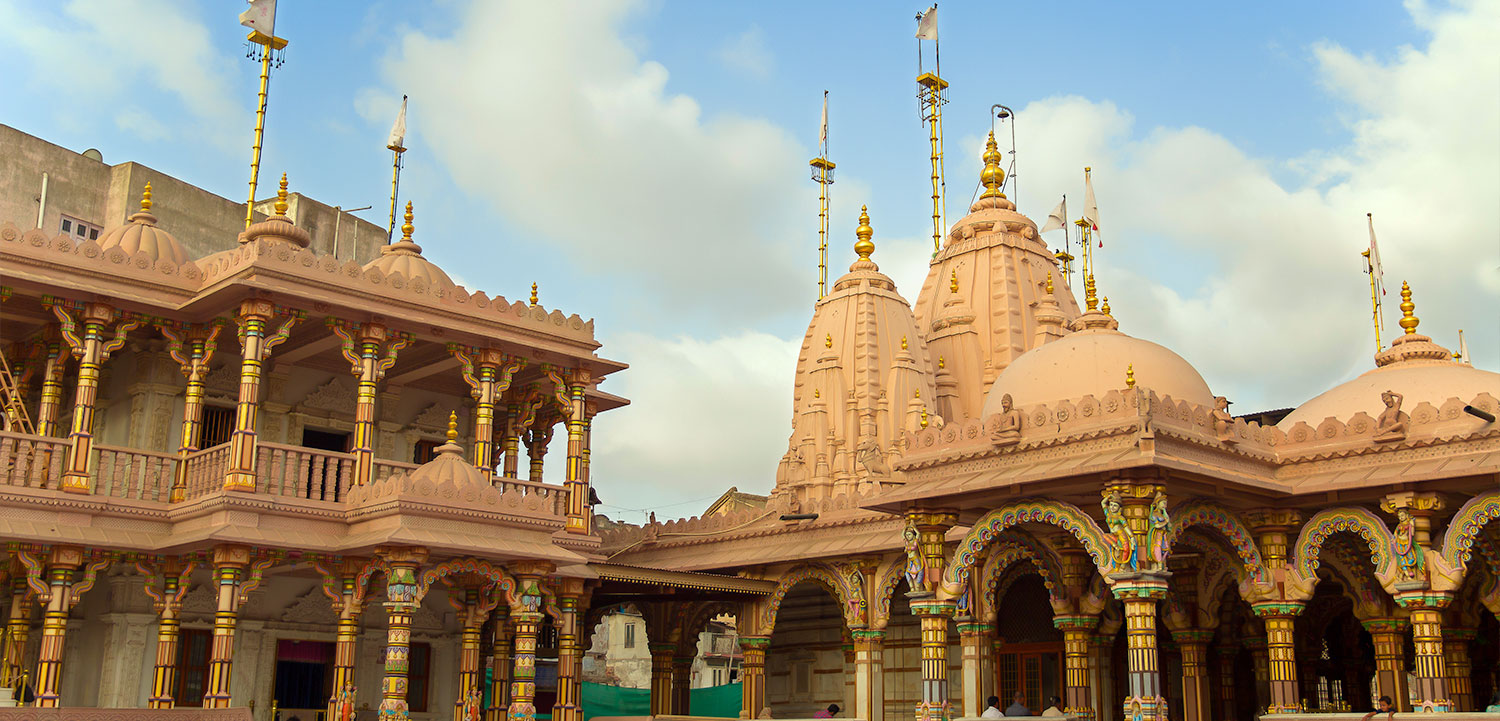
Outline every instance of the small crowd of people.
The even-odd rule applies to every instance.
[[[987,700],[987,707],[980,717],[987,719],[992,719],[1008,717],[1023,717],[1035,715],[1045,717],[1061,717],[1065,716],[1061,706],[1061,698],[1055,695],[1048,698],[1048,706],[1039,714],[1033,714],[1025,702],[1025,695],[1019,691],[1014,694],[1012,704],[1002,711],[999,707],[1000,701],[999,696],[990,696]]]

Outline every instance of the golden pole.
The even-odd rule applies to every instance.
[[[821,156],[810,161],[813,171],[812,179],[820,185],[819,244],[819,253],[818,296],[820,300],[827,294],[827,238],[829,222],[829,197],[828,186],[833,183],[833,170],[837,165],[825,157]]]
[[[261,68],[257,110],[252,153],[251,173],[245,225],[247,229],[253,222],[253,211],[258,181],[258,176],[263,140],[264,120],[266,112],[269,80],[273,51],[284,49],[288,43],[285,39],[268,36],[258,31],[252,31],[247,38],[250,42],[261,46]]]
[[[941,241],[944,231],[944,199],[942,190],[944,186],[941,125],[941,113],[940,108],[944,101],[941,93],[949,85],[934,73],[924,73],[916,79],[919,85],[919,97],[923,106],[923,118],[928,124],[929,130],[932,194],[932,209],[934,249],[935,253],[941,250]]]
[[[401,158],[406,148],[397,145],[395,146],[388,146],[393,152],[394,157],[393,164],[392,190],[390,204],[390,212],[388,228],[388,244],[393,235],[397,206],[398,196],[399,174],[401,167]]]
[[[1383,349],[1382,335],[1382,324],[1381,303],[1369,249],[1361,252],[1367,263],[1367,271],[1370,281],[1373,321],[1377,346],[1377,353]]]

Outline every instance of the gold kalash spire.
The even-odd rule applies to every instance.
[[[1007,198],[1002,191],[1005,180],[1005,172],[1001,166],[1003,155],[999,150],[992,129],[989,133],[983,158],[985,164],[981,176],[981,183],[985,189],[980,198]]]
[[[245,220],[246,229],[252,224],[262,147],[270,73],[273,65],[279,68],[284,60],[284,50],[288,44],[288,40],[274,36],[274,14],[267,26],[269,31],[264,33],[257,29],[252,30],[247,37],[249,47],[246,57],[261,62],[261,68],[252,154],[251,172]],[[242,16],[242,24],[248,24]]]

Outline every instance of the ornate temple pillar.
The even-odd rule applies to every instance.
[[[691,673],[694,656],[680,654],[691,653],[697,649],[689,647],[685,643],[680,647],[681,653],[672,657],[671,682],[671,714],[684,716],[689,715],[691,683]]]
[[[653,716],[672,714],[672,661],[677,649],[677,644],[653,642],[648,645],[651,658],[650,711]]]
[[[243,574],[250,561],[250,548],[238,545],[216,546],[213,552],[214,576],[217,587],[217,608],[210,651],[208,675],[203,697],[203,708],[229,708],[231,703],[230,684]]]
[[[521,411],[520,404],[512,403],[507,405],[506,420],[502,440],[503,464],[503,476],[512,479],[518,478],[518,461],[521,430],[519,426]]]
[[[427,551],[420,548],[384,547],[376,551],[385,563],[388,626],[384,673],[381,685],[381,702],[378,710],[381,718],[407,719],[409,710],[407,700],[411,628],[412,619],[421,601],[417,570],[427,557]]]
[[[36,707],[55,708],[60,706],[61,674],[68,615],[82,589],[75,593],[72,576],[83,563],[83,551],[76,547],[55,547],[46,563],[45,571],[48,593],[43,619],[42,637],[34,686]]]
[[[1233,643],[1222,643],[1216,648],[1218,666],[1217,671],[1219,675],[1219,713],[1215,718],[1219,721],[1235,721],[1237,715],[1235,685],[1236,687],[1235,657],[1239,648]]]
[[[271,323],[277,314],[277,306],[261,298],[242,301],[236,317],[242,353],[235,428],[231,436],[230,456],[224,482],[224,490],[254,492],[257,486],[256,467],[256,444],[263,363],[269,358],[271,350],[289,337],[292,326],[304,316],[300,311],[287,311],[283,321],[275,333],[270,333]]]
[[[582,579],[569,578],[560,580],[557,590],[557,603],[562,620],[558,630],[558,666],[557,699],[552,712],[553,721],[583,721],[583,711],[581,703],[581,675],[584,646],[581,615],[584,590]],[[680,714],[687,714],[685,703]],[[691,667],[692,658],[688,658],[688,667]]]
[[[918,618],[921,637],[921,681],[922,697],[916,709],[916,721],[932,721],[949,719],[952,714],[948,691],[948,626],[956,609],[953,600],[942,600],[930,598],[913,598],[910,602],[912,613]]]
[[[527,447],[529,463],[528,481],[536,483],[543,483],[544,457],[548,450],[550,441],[554,430],[552,424],[554,419],[538,414],[527,433]]]
[[[1252,610],[1264,623],[1266,634],[1266,643],[1269,703],[1266,711],[1270,714],[1301,712],[1301,698],[1295,644],[1295,620],[1303,609],[1304,603],[1295,601],[1266,601],[1251,604]]]
[[[170,558],[153,564],[138,560],[136,566],[147,579],[145,591],[153,601],[153,607],[158,615],[157,640],[152,686],[147,707],[154,709],[169,709],[175,706],[174,696],[178,676],[177,661],[182,603],[188,589],[190,576],[197,564],[194,560]]]
[[[1090,656],[1090,644],[1099,619],[1096,615],[1056,615],[1053,619],[1054,626],[1062,632],[1064,646],[1065,678],[1064,713],[1082,719],[1094,719],[1095,713],[1092,703]]]
[[[570,409],[566,419],[568,435],[568,452],[565,484],[569,492],[568,497],[566,528],[569,533],[586,535],[591,532],[592,514],[589,502],[589,489],[586,469],[587,447],[586,428],[588,423],[584,396],[591,379],[590,371],[579,368],[568,375],[567,386],[570,403]]]
[[[1105,711],[1117,695],[1114,689],[1111,658],[1115,637],[1115,633],[1097,633],[1089,637],[1089,643],[1091,692],[1089,696],[1095,718],[1107,718]]]
[[[122,316],[121,312],[108,305],[100,303],[81,304],[50,298],[48,303],[60,322],[60,332],[80,361],[72,422],[69,461],[61,481],[62,491],[90,494],[92,487],[89,465],[93,447],[94,416],[101,369],[112,353],[124,346],[127,334],[141,324],[140,320]],[[107,340],[111,326],[113,336]]]
[[[1181,655],[1184,717],[1188,721],[1214,721],[1210,674],[1208,667],[1208,645],[1214,635],[1212,631],[1197,629],[1172,631],[1172,638],[1177,644]]]
[[[1452,710],[1458,712],[1475,711],[1472,687],[1472,666],[1469,656],[1469,645],[1477,636],[1476,629],[1449,626],[1442,629],[1442,637],[1447,679],[1448,695],[1452,702]]]
[[[338,616],[336,634],[333,672],[327,709],[327,719],[338,719],[338,706],[346,690],[353,691],[356,685],[355,667],[358,638],[361,632],[360,621],[368,588],[359,583],[359,575],[370,561],[366,559],[344,559],[335,566],[326,565],[324,559],[314,558],[312,564],[324,578],[325,595],[330,587],[337,589],[337,594],[330,597],[332,608]]]
[[[1249,650],[1256,684],[1256,704],[1264,711],[1270,704],[1270,665],[1268,643],[1264,636],[1246,638],[1245,647]]]
[[[11,592],[9,608],[5,630],[4,660],[3,675],[0,675],[0,685],[13,686],[17,683],[24,671],[25,653],[31,625],[31,612],[33,604],[32,592],[23,573],[18,575],[10,581]]]
[[[855,701],[851,716],[866,721],[883,721],[884,703],[883,670],[883,645],[886,632],[882,630],[857,629],[851,632],[854,646]]]
[[[1451,599],[1451,594],[1424,591],[1398,593],[1396,603],[1410,612],[1414,653],[1414,669],[1417,702],[1414,711],[1439,713],[1452,710],[1452,701],[1449,696],[1443,644],[1443,610]]]
[[[463,602],[459,610],[460,630],[459,677],[458,691],[454,713],[454,721],[466,721],[466,711],[471,706],[477,709],[482,702],[481,647],[483,629],[489,614],[501,599],[498,595],[504,591],[493,591],[489,597],[482,596],[478,588],[467,588],[462,590]],[[563,659],[559,658],[559,672],[564,667]],[[563,694],[560,680],[559,697]]]
[[[1112,592],[1123,603],[1127,637],[1127,695],[1123,704],[1125,719],[1141,718],[1150,721],[1164,721],[1167,717],[1166,703],[1162,691],[1157,642],[1157,603],[1167,595],[1167,581],[1157,574],[1118,574],[1112,582]]]
[[[770,636],[740,636],[739,641],[742,652],[741,672],[742,688],[742,707],[740,719],[757,719],[765,708],[766,688],[765,670],[766,654],[770,641]]]
[[[371,484],[374,475],[376,403],[379,384],[388,369],[394,365],[398,352],[412,342],[412,336],[407,333],[390,331],[383,325],[376,323],[347,323],[331,318],[326,322],[331,331],[342,340],[342,354],[351,365],[351,372],[356,378],[357,388],[354,431],[351,452],[354,459],[354,485]]]
[[[50,324],[42,342],[43,365],[41,393],[35,427],[36,433],[41,436],[56,436],[58,429],[57,420],[63,397],[63,381],[65,374],[68,355],[63,346],[63,340],[56,324]]]
[[[509,702],[508,695],[511,676],[511,642],[510,609],[506,603],[499,603],[493,614],[493,627],[491,645],[491,678],[489,698],[489,705],[486,710],[485,721],[505,721]]]
[[[514,658],[508,718],[512,721],[533,721],[535,717],[535,669],[537,637],[543,617],[541,610],[542,594],[538,580],[545,569],[539,567],[520,570],[516,573],[521,607],[512,609],[511,617],[514,629]]]
[[[963,693],[961,714],[965,717],[977,717],[984,712],[984,701],[988,695],[985,674],[986,658],[993,653],[992,638],[996,629],[993,624],[977,622],[971,618],[966,617],[957,620],[957,628],[960,638],[962,664],[961,668]]]
[[[460,362],[463,378],[470,388],[472,396],[476,402],[473,432],[473,464],[489,478],[493,477],[496,463],[494,445],[496,404],[510,386],[514,376],[525,364],[524,359],[509,356],[495,349],[471,347],[450,343],[447,350]],[[509,423],[504,426],[507,440],[509,440]]]
[[[216,340],[222,326],[216,323],[205,326],[180,326],[167,322],[157,322],[157,328],[167,340],[169,354],[178,364],[187,381],[177,462],[169,502],[182,502],[185,498],[187,479],[187,457],[200,449],[204,385],[210,362],[217,346]]]

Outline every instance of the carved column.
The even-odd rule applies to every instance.
[[[1301,709],[1295,642],[1295,620],[1304,608],[1303,602],[1287,601],[1265,601],[1252,603],[1252,610],[1264,623],[1266,634],[1268,669],[1269,714],[1299,713]]]
[[[654,716],[672,714],[672,659],[676,652],[676,643],[650,643],[648,646],[651,658],[650,703],[650,713]]]
[[[190,576],[197,564],[195,560],[170,558],[153,563],[138,561],[136,566],[146,578],[145,591],[152,600],[154,609],[158,615],[156,657],[151,694],[148,700],[148,708],[166,709],[175,707],[174,695],[178,677],[177,660],[180,631],[180,616],[183,599],[188,589]]]
[[[345,691],[355,691],[355,665],[358,638],[361,632],[359,623],[368,591],[367,579],[361,581],[361,575],[371,562],[366,559],[328,559],[313,556],[309,561],[322,577],[323,591],[337,617],[334,666],[326,714],[329,719],[337,719],[338,705]]]
[[[120,311],[101,303],[78,304],[48,297],[46,301],[60,321],[60,332],[80,361],[72,423],[69,462],[61,480],[62,491],[90,494],[92,487],[89,465],[93,446],[94,416],[101,369],[112,353],[124,346],[128,332],[139,326],[141,321],[133,318],[122,318]],[[111,334],[111,325],[113,337],[106,340],[106,336]]]
[[[1208,646],[1214,632],[1198,629],[1172,631],[1172,638],[1177,643],[1181,657],[1184,715],[1186,721],[1209,721],[1213,719],[1210,675],[1207,662]]]
[[[1115,577],[1112,590],[1115,596],[1123,602],[1127,637],[1128,693],[1123,705],[1124,717],[1128,719],[1140,718],[1149,721],[1165,721],[1168,717],[1165,698],[1162,691],[1157,642],[1157,604],[1167,593],[1166,580],[1158,575],[1148,574],[1120,574]]]
[[[679,648],[680,653],[672,657],[671,680],[671,714],[685,716],[689,714],[691,683],[691,671],[694,657],[689,655],[681,655],[694,652],[696,647],[690,647],[684,642]]]
[[[1452,704],[1447,686],[1448,674],[1446,670],[1443,646],[1443,610],[1451,599],[1451,594],[1428,591],[1398,592],[1396,603],[1410,612],[1414,653],[1414,672],[1416,687],[1417,711],[1430,713],[1451,711]]]
[[[1092,635],[1089,640],[1091,693],[1089,697],[1094,711],[1095,718],[1109,718],[1105,710],[1112,707],[1113,699],[1118,696],[1113,686],[1112,651],[1114,644],[1117,627],[1114,632],[1103,632]]]
[[[271,302],[259,299],[249,299],[241,303],[236,319],[242,352],[240,383],[236,412],[236,425],[231,437],[230,457],[224,483],[224,490],[254,492],[257,486],[256,465],[256,445],[263,362],[269,358],[271,350],[288,338],[293,325],[304,316],[299,311],[288,311],[279,327],[273,334],[270,330],[277,309]]]
[[[968,617],[957,620],[957,628],[960,638],[962,665],[962,687],[964,691],[962,699],[962,717],[977,717],[984,712],[984,701],[989,694],[984,689],[989,685],[985,677],[986,657],[993,653],[991,640],[995,632],[995,625],[977,622]]]
[[[529,462],[529,471],[528,480],[535,483],[543,483],[544,458],[554,431],[552,418],[538,414],[527,433],[527,446]]]
[[[1448,694],[1452,702],[1452,710],[1458,712],[1475,711],[1472,687],[1472,666],[1469,655],[1469,644],[1478,636],[1474,628],[1445,627],[1442,631],[1442,636],[1447,678]]]
[[[38,436],[54,436],[58,433],[57,420],[63,397],[63,383],[68,357],[64,349],[62,337],[58,331],[56,324],[49,326],[43,341],[44,362],[42,372],[42,388],[35,428]]]
[[[587,426],[585,392],[591,381],[590,371],[576,368],[568,377],[567,386],[571,404],[567,417],[568,443],[568,453],[565,482],[569,492],[566,527],[569,533],[586,535],[591,532],[592,518],[586,469],[587,447],[586,430]]]
[[[916,721],[930,721],[945,720],[951,717],[952,713],[948,690],[948,626],[956,609],[953,600],[938,600],[930,597],[923,599],[913,598],[910,602],[912,613],[919,619],[921,639],[921,679],[922,697],[915,711]]]
[[[511,699],[508,714],[510,721],[533,721],[535,717],[535,671],[537,636],[543,617],[541,610],[542,594],[539,584],[539,576],[543,571],[536,569],[527,569],[517,573],[520,602],[519,608],[513,608],[511,616],[514,629],[514,661],[512,673]]]
[[[328,323],[330,330],[342,340],[342,354],[351,365],[351,373],[355,376],[357,385],[355,424],[351,454],[354,458],[354,485],[370,484],[374,478],[376,403],[379,384],[388,369],[394,365],[398,352],[412,342],[412,336],[407,333],[389,331],[385,326],[377,323],[345,323],[329,318]]]
[[[32,591],[28,585],[23,572],[10,581],[11,592],[5,634],[3,675],[0,675],[0,685],[15,686],[24,670],[25,653],[31,624],[31,613],[33,602]]]
[[[519,426],[521,411],[521,406],[517,403],[507,404],[506,420],[504,434],[502,438],[503,464],[503,476],[507,478],[516,479],[518,472],[519,447],[521,430]]]
[[[1065,713],[1084,720],[1094,718],[1090,680],[1090,642],[1098,622],[1097,615],[1058,615],[1053,618],[1054,626],[1063,633],[1065,664]]]
[[[1256,685],[1256,704],[1263,712],[1270,706],[1270,665],[1268,644],[1265,636],[1246,638],[1245,645],[1251,654],[1251,659]]]
[[[43,620],[42,636],[34,687],[37,707],[55,708],[60,706],[61,675],[68,615],[80,596],[93,584],[94,575],[104,563],[93,562],[85,580],[75,586],[73,578],[75,573],[84,562],[83,550],[75,546],[54,547],[45,565],[47,596],[42,599],[46,604]]]
[[[583,711],[581,703],[581,672],[582,654],[584,650],[581,609],[584,592],[582,579],[561,579],[557,593],[557,601],[562,620],[558,630],[558,671],[557,698],[552,715],[553,721],[583,721]],[[687,714],[685,707],[680,713]]]
[[[481,660],[481,638],[484,624],[490,612],[501,599],[496,595],[504,592],[493,589],[489,597],[482,596],[479,589],[467,588],[462,591],[463,600],[461,604],[456,604],[461,624],[459,666],[459,684],[454,716],[455,721],[465,721],[465,707],[473,697],[476,701],[482,697]],[[458,594],[450,592],[450,600]],[[558,666],[561,671],[561,658]]]
[[[1363,620],[1362,625],[1372,638],[1376,671],[1377,696],[1390,696],[1397,711],[1408,712],[1410,707],[1404,658],[1404,642],[1409,623],[1404,619],[1394,618]]]
[[[387,642],[379,712],[381,718],[407,719],[409,710],[407,700],[412,619],[421,602],[417,570],[427,557],[425,548],[383,547],[376,552],[384,562],[387,600],[384,605],[388,615]]]
[[[491,676],[489,702],[485,717],[485,721],[505,721],[509,703],[509,686],[511,678],[511,638],[510,607],[502,600],[493,613],[494,618],[491,645]]]
[[[204,385],[210,362],[217,346],[216,340],[222,326],[216,323],[205,326],[191,326],[183,327],[167,322],[158,322],[157,329],[167,338],[169,355],[177,362],[187,381],[182,419],[181,436],[173,483],[169,498],[170,502],[180,502],[185,499],[187,480],[187,457],[200,449]]]
[[[448,349],[461,364],[462,375],[476,401],[473,448],[473,464],[488,477],[494,476],[496,460],[494,456],[494,424],[496,403],[510,387],[513,377],[525,364],[524,359],[512,357],[494,349],[469,347],[450,343]],[[508,441],[508,423],[505,429]]]
[[[1229,643],[1222,643],[1217,648],[1217,654],[1219,681],[1219,706],[1220,710],[1217,718],[1221,721],[1235,721],[1237,716],[1235,688],[1236,684],[1235,659],[1238,649],[1236,645]]]
[[[883,676],[883,644],[886,631],[880,630],[857,629],[852,632],[855,656],[855,702],[853,717],[870,721],[883,721],[884,703]]]
[[[213,552],[213,560],[218,602],[210,651],[208,677],[203,696],[203,708],[229,708],[231,703],[230,686],[235,637],[244,571],[250,560],[250,548],[243,546],[230,545],[216,547]]]
[[[742,709],[740,715],[741,719],[757,719],[765,708],[765,666],[766,654],[770,641],[770,636],[740,636],[739,641],[742,652],[741,672],[742,688]]]

